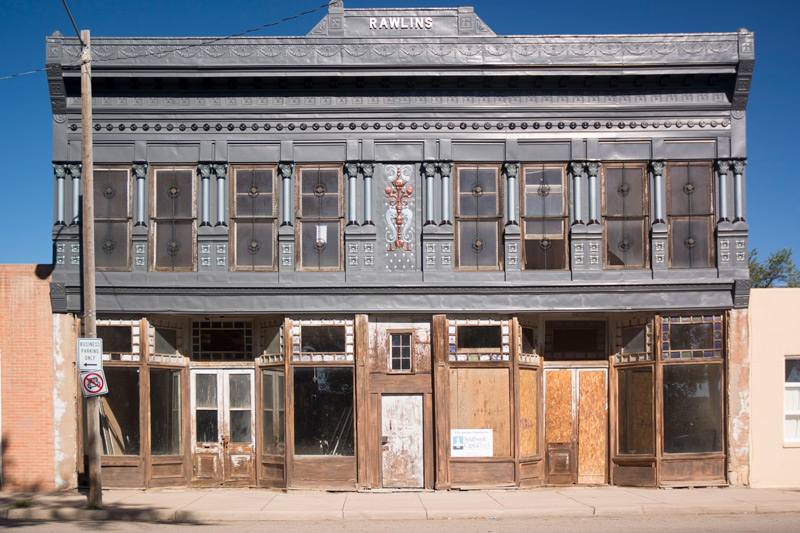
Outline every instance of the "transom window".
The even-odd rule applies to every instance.
[[[130,270],[130,242],[132,211],[130,173],[128,169],[114,168],[94,168],[95,262],[98,270]]]
[[[343,198],[342,190],[341,169],[337,167],[324,166],[298,168],[298,187],[297,230],[299,239],[298,254],[298,264],[301,270],[332,271],[342,270],[342,254],[341,237],[343,230],[342,202]]]
[[[190,271],[195,269],[196,217],[195,172],[193,168],[153,168],[152,174],[151,244],[152,254],[151,269],[163,271]]]
[[[713,255],[712,236],[714,228],[713,206],[712,167],[707,161],[696,163],[670,163],[667,167],[667,189],[670,254],[670,266],[677,268],[695,268],[711,266]]]
[[[228,322],[218,321],[194,322],[192,335],[193,347],[193,360],[245,360],[253,358],[253,344],[252,323],[247,321]]]
[[[456,217],[457,265],[458,270],[499,270],[499,249],[502,214],[499,178],[499,166],[457,166],[456,171],[456,185],[457,189],[455,206]]]
[[[561,270],[567,268],[567,232],[568,220],[565,167],[561,165],[524,165],[521,182],[523,249],[523,268],[527,270]]]
[[[410,333],[394,333],[390,335],[390,369],[393,371],[412,371],[412,341]]]
[[[646,192],[647,169],[644,164],[623,163],[604,166],[604,183],[603,208],[605,239],[605,265],[610,268],[644,268],[647,263],[647,225],[648,202]]]
[[[722,324],[722,315],[706,315],[702,316],[680,316],[662,317],[662,359],[722,358],[723,353]]]
[[[231,249],[233,253],[232,266],[233,270],[274,270],[276,266],[275,244],[277,231],[277,198],[275,182],[275,167],[251,166],[233,167],[231,206],[232,229],[231,234]]]

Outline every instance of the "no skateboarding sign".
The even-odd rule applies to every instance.
[[[108,388],[103,369],[89,372],[81,372],[79,378],[84,397],[104,395],[108,393]]]

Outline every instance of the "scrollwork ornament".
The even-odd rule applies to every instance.
[[[207,164],[201,164],[197,166],[198,173],[202,179],[209,179],[211,174],[211,165]]]
[[[53,164],[54,173],[57,178],[65,178],[66,176],[66,166],[62,164]]]
[[[80,178],[81,174],[82,164],[69,164],[68,163],[67,168],[71,177],[74,178]]]
[[[734,173],[737,174],[743,174],[744,170],[744,166],[745,167],[747,162],[746,159],[741,159],[739,160],[735,160],[733,161]]]
[[[588,176],[593,177],[597,177],[599,172],[600,167],[600,163],[598,162],[588,162],[586,165]]]
[[[224,164],[215,164],[212,169],[216,178],[219,179],[225,179],[227,174],[228,165],[223,163]]]
[[[135,164],[132,166],[135,178],[138,179],[143,179],[146,177],[148,165],[145,163],[141,164]]]
[[[581,176],[586,165],[584,162],[571,162],[570,165],[571,174],[574,176]]]
[[[717,161],[717,168],[720,175],[727,175],[729,171],[729,169],[731,165],[731,161],[727,160],[721,160]]]
[[[517,178],[519,170],[519,163],[513,162],[508,162],[504,164],[504,170],[507,178]]]
[[[344,166],[345,171],[349,179],[350,178],[356,178],[358,173],[358,164],[356,163],[346,163]]]
[[[281,178],[286,179],[291,178],[293,170],[293,163],[280,163],[279,166],[279,171]]]
[[[363,178],[373,178],[374,166],[372,163],[362,163],[359,165],[360,167]]]
[[[663,176],[664,170],[666,165],[666,161],[652,161],[651,163],[651,167],[654,175],[661,176]]]
[[[452,167],[452,163],[448,162],[439,162],[437,165],[440,173],[442,177],[447,176],[448,178],[451,174]]]
[[[436,170],[436,166],[434,163],[430,162],[425,162],[427,163],[423,163],[423,170],[425,177],[434,177]]]

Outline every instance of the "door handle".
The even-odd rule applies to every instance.
[[[229,436],[225,435],[223,435],[222,438],[222,444],[226,449],[229,443]]]
[[[382,436],[381,439],[381,443],[383,446],[387,445],[389,440],[389,436]]]

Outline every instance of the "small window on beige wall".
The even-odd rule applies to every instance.
[[[800,444],[800,356],[786,357],[785,364],[784,403],[784,440],[788,443],[795,443]]]

